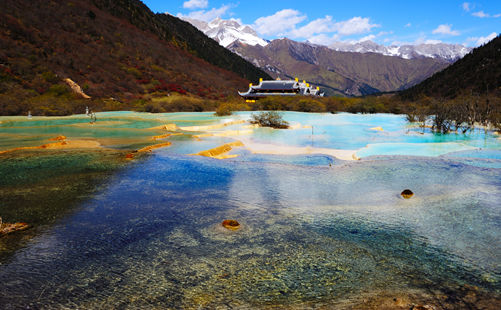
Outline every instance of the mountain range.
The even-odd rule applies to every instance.
[[[0,8],[0,114],[24,114],[30,109],[40,114],[71,113],[76,110],[69,99],[63,99],[65,93],[71,91],[64,81],[69,79],[78,84],[86,94],[94,98],[113,98],[123,103],[137,101],[156,92],[189,94],[201,98],[214,99],[226,96],[235,96],[238,90],[245,89],[250,81],[256,80],[260,77],[270,78],[267,74],[242,58],[221,46],[190,24],[175,17],[164,14],[155,14],[139,0],[72,0],[63,4],[57,1],[33,0],[1,0]],[[44,109],[36,111],[43,101]]]
[[[404,89],[416,84],[450,64],[444,60],[429,58],[409,59],[372,53],[337,52],[327,47],[317,46],[286,39],[274,40],[264,47],[258,45],[252,46],[237,42],[233,42],[228,48],[250,61],[276,78],[300,78],[316,86],[320,86],[327,95],[356,96],[393,91]]]
[[[453,62],[463,57],[473,49],[459,44],[433,43],[425,43],[412,45],[408,44],[399,46],[395,45],[387,46],[381,45],[369,40],[361,42],[336,42],[329,45],[329,48],[337,51],[367,53],[376,53],[388,56],[397,56],[405,59],[426,58],[444,59],[442,60]]]
[[[501,35],[498,36],[484,45],[474,49],[464,57],[440,72],[436,73],[419,84],[405,90],[399,94],[401,98],[408,100],[416,100],[422,97],[431,97],[443,99],[452,99],[461,95],[477,97],[483,95],[491,96],[490,104],[495,107],[492,112],[498,113],[497,123],[501,122],[501,80]]]
[[[472,50],[472,48],[457,44],[435,43],[408,44],[387,46],[379,44],[369,40],[359,42],[339,41],[331,44],[327,47],[337,51],[365,53],[376,53],[388,56],[396,56],[407,59],[420,58],[426,57],[431,58],[437,58],[452,62],[463,57]],[[265,46],[270,42],[260,38],[256,31],[248,25],[242,25],[238,20],[234,19],[224,20],[218,17],[209,22],[186,17],[182,18],[189,22],[210,37],[220,43],[221,46],[227,47],[236,41],[243,44]]]
[[[407,88],[416,84],[464,56],[471,49],[460,45],[443,44],[445,43],[393,46],[383,46],[370,41],[355,43],[337,42],[328,47],[307,42],[298,42],[288,39],[277,39],[269,42],[259,37],[257,33],[248,25],[241,25],[236,19],[224,20],[218,18],[208,23],[193,19],[185,19],[225,47],[246,59],[275,78],[289,78],[298,77],[323,88],[328,95],[358,96],[382,92],[398,91]]]

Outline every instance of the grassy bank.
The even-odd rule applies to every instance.
[[[43,94],[30,96],[22,92],[15,96],[0,95],[0,115],[27,115],[29,110],[34,115],[43,115],[48,116],[78,114],[84,113],[87,106],[94,112],[127,110],[156,113],[175,112],[193,112],[216,111],[217,115],[229,115],[234,111],[280,110],[284,111],[317,112],[384,113],[407,114],[410,121],[431,121],[436,130],[444,132],[455,130],[466,131],[475,124],[492,125],[497,128],[501,128],[501,99],[492,95],[463,94],[453,99],[446,99],[423,96],[417,99],[410,101],[393,94],[352,98],[340,97],[317,98],[313,97],[269,97],[249,103],[238,97],[229,97],[217,99],[209,99],[196,96],[180,94],[176,92],[167,93],[163,92],[156,92],[122,101],[113,98],[103,99],[85,99],[79,98],[64,85],[56,85]]]

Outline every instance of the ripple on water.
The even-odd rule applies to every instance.
[[[501,271],[500,222],[501,181],[499,169],[494,169],[499,158],[496,151],[465,151],[434,158],[395,156],[368,157],[360,161],[346,163],[324,155],[263,156],[236,149],[240,157],[225,161],[181,155],[226,143],[227,137],[210,137],[197,142],[184,135],[171,138],[174,146],[156,152],[125,167],[116,163],[117,152],[95,155],[84,152],[65,157],[32,157],[22,162],[9,157],[1,167],[3,193],[23,191],[23,197],[36,197],[29,192],[53,187],[53,194],[35,208],[34,199],[16,200],[20,207],[6,210],[15,215],[18,209],[46,226],[34,231],[23,247],[0,264],[0,301],[6,308],[90,308],[111,307],[116,308],[283,307],[357,307],[366,299],[376,307],[384,302],[410,309],[417,302],[459,309],[465,305],[481,305],[481,299],[499,306]],[[478,147],[477,142],[465,141],[463,136],[411,135],[401,138],[402,116],[305,115],[287,112],[286,117],[304,125],[318,121],[313,130],[319,140],[311,139],[312,128],[283,131],[257,130],[255,138],[278,143],[289,140],[299,146],[314,142],[335,145],[365,145],[370,141],[379,143],[452,142],[439,145],[450,153],[450,145],[463,143],[469,147]],[[182,113],[161,115],[126,113],[109,113],[99,118],[105,124],[139,129],[135,134],[148,136],[142,129],[173,122],[181,126],[205,126],[215,122],[210,114],[196,115]],[[91,190],[74,193],[80,183],[93,183],[85,175],[101,176],[118,167],[122,169]],[[128,130],[107,131],[106,126],[95,126],[96,136],[122,139]],[[225,230],[221,225],[223,219],[237,219],[242,227],[236,231]],[[56,206],[71,205],[62,216],[49,207],[52,200]],[[408,187],[416,195],[405,201],[399,194]],[[79,126],[66,126],[63,119],[59,125],[75,133],[83,129]],[[15,188],[15,184],[30,184],[25,189]],[[384,131],[369,130],[381,125]],[[17,175],[18,170],[33,173]],[[70,165],[73,173],[63,169]],[[354,135],[336,134],[343,131]]]
[[[222,162],[207,158],[157,155],[126,170],[93,199],[83,204],[79,210],[48,232],[37,237],[6,264],[0,266],[0,301],[13,307],[25,305],[60,307],[98,307],[104,303],[116,307],[139,307],[160,306],[188,308],[229,306],[252,307],[335,304],[342,305],[374,291],[418,292],[429,294],[430,288],[441,294],[451,294],[464,284],[474,285],[495,297],[500,288],[499,259],[501,250],[495,241],[499,234],[500,213],[496,206],[501,196],[498,170],[462,165],[443,159],[394,158],[349,163],[332,167],[237,161]],[[242,225],[238,231],[225,230],[220,221],[228,218],[237,219]],[[403,188],[411,188],[416,195],[405,201],[399,195]]]

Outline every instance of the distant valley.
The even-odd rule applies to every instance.
[[[387,47],[370,41],[355,43],[338,42],[328,47],[307,43],[302,43],[287,39],[279,39],[269,42],[261,38],[250,26],[242,25],[237,20],[223,20],[218,18],[208,23],[192,19],[185,19],[204,33],[218,42],[223,46],[243,57],[275,78],[291,78],[298,77],[323,88],[328,95],[356,96],[395,91],[406,89],[418,83],[466,55],[471,49],[461,45],[439,44],[430,44],[391,46]]]

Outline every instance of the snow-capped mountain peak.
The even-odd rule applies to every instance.
[[[269,43],[258,36],[258,35],[254,29],[247,25],[242,25],[239,21],[234,19],[224,20],[218,17],[208,23],[204,21],[184,17],[184,20],[190,23],[211,38],[217,41],[221,46],[227,47],[234,42],[237,41],[244,44],[255,46],[256,45],[265,46]]]
[[[431,58],[441,59],[449,62],[453,62],[463,57],[472,50],[471,48],[458,44],[434,43],[410,44],[385,46],[369,40],[359,42],[335,42],[328,47],[336,51],[366,53],[376,53],[391,56],[395,56],[407,59],[422,58],[426,57]],[[217,41],[221,45],[228,48],[234,43],[241,43],[254,46],[259,45],[265,47],[269,42],[258,36],[257,32],[248,25],[242,25],[240,21],[235,19],[231,19],[225,20],[218,17],[209,22],[183,17],[184,20],[190,23],[211,38]]]
[[[365,53],[377,53],[389,56],[397,56],[405,59],[422,58],[422,57],[437,58],[443,59],[452,62],[463,57],[472,50],[471,48],[458,44],[434,43],[427,43],[412,45],[408,44],[399,46],[394,45],[390,46],[386,46],[378,44],[372,41],[365,41],[361,42],[335,42],[328,47],[337,51]]]

